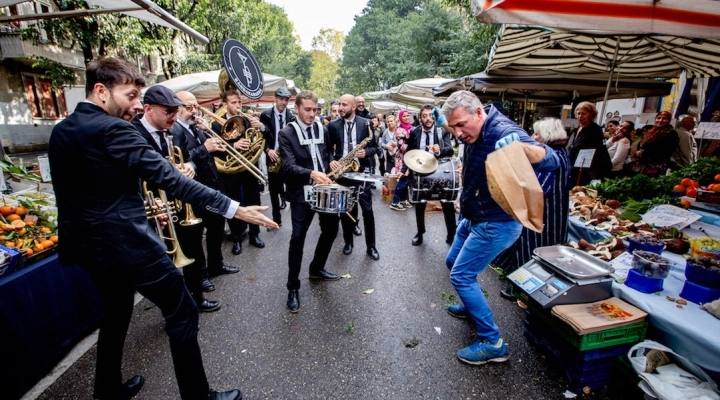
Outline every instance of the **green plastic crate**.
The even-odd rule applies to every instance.
[[[647,322],[644,321],[629,325],[591,333],[583,335],[579,335],[574,331],[572,327],[556,317],[537,310],[527,311],[528,322],[531,324],[541,324],[549,328],[566,339],[574,346],[581,351],[601,348],[629,343],[636,343],[644,340],[647,332]]]

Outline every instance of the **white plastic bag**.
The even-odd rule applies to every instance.
[[[685,358],[677,354],[673,350],[654,341],[647,340],[632,347],[628,353],[628,357],[634,369],[642,379],[639,385],[642,390],[650,396],[664,400],[720,400],[717,384],[699,367]],[[646,359],[645,354],[651,350],[659,350],[669,354],[673,363],[657,367],[655,373],[645,373]]]

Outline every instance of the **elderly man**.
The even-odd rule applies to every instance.
[[[694,138],[693,133],[695,126],[695,118],[691,116],[686,116],[681,121],[680,126],[677,130],[679,138],[679,143],[672,156],[672,160],[680,167],[685,167],[695,162],[697,153],[697,145]]]
[[[559,165],[559,159],[551,148],[532,139],[516,124],[502,115],[492,105],[485,108],[477,97],[469,91],[459,91],[452,94],[443,105],[442,111],[450,126],[465,145],[463,168],[463,189],[460,201],[462,218],[459,222],[454,240],[445,261],[450,270],[450,279],[463,304],[451,305],[447,309],[450,314],[459,318],[471,318],[476,328],[477,340],[469,346],[458,351],[456,356],[463,362],[476,365],[492,362],[502,362],[508,360],[508,351],[478,282],[477,277],[497,255],[514,243],[521,233],[522,226],[501,208],[490,195],[485,164],[489,153],[514,141],[520,141],[526,156],[536,171],[543,172],[555,170]]]

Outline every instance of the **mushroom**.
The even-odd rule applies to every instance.
[[[580,239],[578,243],[580,249],[585,250],[594,250],[597,248],[596,247],[588,242],[584,239]]]
[[[579,249],[579,247],[578,243],[574,241],[571,241],[567,244],[571,247],[576,248],[574,249]]]
[[[588,220],[585,224],[585,226],[587,226],[594,223],[596,223],[599,221],[596,219],[592,219]]]
[[[612,254],[606,249],[602,250],[596,250],[588,251],[588,254],[599,258],[603,258],[604,257],[606,261],[608,261],[612,258]]]

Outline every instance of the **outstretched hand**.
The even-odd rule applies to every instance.
[[[496,150],[506,146],[514,141],[518,141],[519,137],[517,133],[511,133],[513,134],[504,137],[500,139],[496,142],[495,147]]]
[[[240,219],[249,223],[267,227],[276,229],[280,229],[279,228],[278,224],[271,219],[265,216],[262,212],[268,209],[268,206],[250,206],[246,207],[238,207],[234,217]]]

